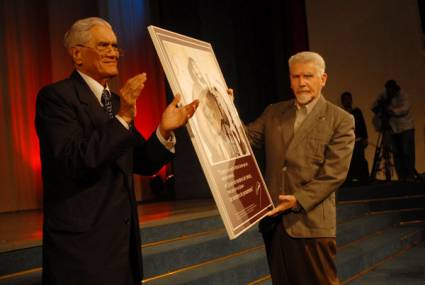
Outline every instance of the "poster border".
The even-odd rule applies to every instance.
[[[220,192],[215,190],[219,187],[215,180],[211,168],[199,142],[196,140],[192,130],[194,127],[190,120],[186,126],[195,150],[205,175],[220,214],[223,220],[229,238],[233,239],[245,232],[258,222],[262,218],[266,216],[270,208],[274,208],[274,206],[265,182],[254,156],[247,135],[243,129],[242,133],[255,166],[260,178],[268,199],[269,204],[253,216],[234,227],[232,227],[228,212],[224,205],[223,197],[221,197]],[[151,25],[149,25],[148,30],[170,86],[173,95],[182,94],[182,89],[177,79],[166,51],[163,42],[166,41],[202,50],[211,53],[214,60],[214,63],[220,76],[225,88],[228,89],[226,82],[222,73],[216,57],[210,43],[196,39]],[[233,103],[228,105],[230,98],[225,98],[228,107],[232,108],[231,112],[238,113]],[[181,104],[184,105],[190,103],[185,101],[184,96],[181,96]],[[238,116],[239,123],[242,125]],[[246,226],[249,222],[250,224]]]

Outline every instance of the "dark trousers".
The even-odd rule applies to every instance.
[[[289,236],[283,228],[282,224],[278,223],[272,230],[263,233],[263,238],[265,243],[268,262],[272,278],[273,285],[325,285],[329,284],[336,285],[341,283],[337,277],[335,261],[336,255],[336,238],[293,238]]]
[[[397,173],[400,180],[404,180],[414,178],[416,174],[415,163],[415,157],[414,128],[397,134],[392,134],[392,138],[394,158],[394,162]]]

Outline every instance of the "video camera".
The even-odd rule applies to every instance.
[[[372,110],[375,114],[373,120],[373,124],[376,130],[382,133],[386,131],[390,130],[389,120],[392,114],[388,109],[394,97],[400,92],[400,88],[395,80],[388,80],[385,85],[386,90],[385,95],[381,96],[375,104]]]

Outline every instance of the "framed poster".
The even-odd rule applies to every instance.
[[[153,26],[148,26],[149,32],[171,88],[174,95],[181,94],[182,98],[181,103],[185,105],[198,98],[200,105],[186,126],[220,214],[230,239],[234,239],[259,221],[273,206],[272,202],[254,156],[237,111],[230,97],[227,93],[227,86],[212,48],[211,44],[163,29]]]

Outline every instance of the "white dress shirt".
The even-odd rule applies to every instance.
[[[319,95],[310,102],[307,104],[303,105],[299,105],[295,99],[296,112],[296,116],[294,124],[294,133],[296,132],[299,127],[313,109],[321,95]]]
[[[104,86],[102,86],[99,82],[87,75],[77,70],[77,71],[89,87],[90,89],[96,97],[100,105],[103,107],[101,100],[102,93],[104,89],[108,90],[109,93],[110,91],[108,85]],[[158,126],[156,130],[156,135],[161,143],[167,148],[170,152],[175,153],[175,147],[176,139],[174,134],[172,131],[170,138],[166,139],[162,136],[159,130]],[[114,116],[128,131],[130,128],[129,124],[120,116],[118,114]]]

